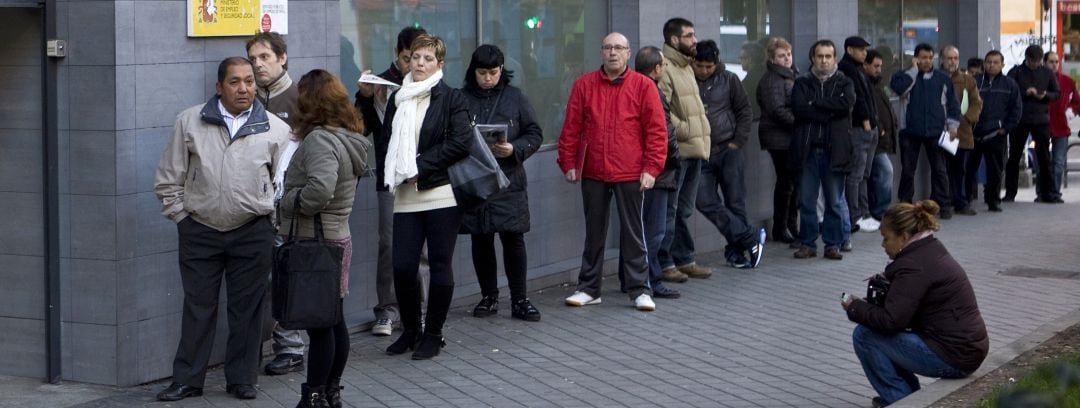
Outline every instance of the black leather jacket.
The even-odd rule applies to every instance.
[[[448,168],[468,155],[469,147],[472,142],[472,132],[467,111],[467,102],[459,90],[452,88],[441,81],[431,89],[430,103],[421,127],[417,150],[416,164],[418,169],[417,190],[426,190],[449,184]],[[393,127],[394,116],[397,110],[395,99],[397,91],[389,97],[382,133],[377,131],[375,137],[377,168],[380,175],[384,174],[385,160]]]

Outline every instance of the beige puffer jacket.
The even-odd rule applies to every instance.
[[[692,66],[693,58],[685,55],[669,45],[664,44],[663,51],[665,59],[663,76],[659,82],[660,89],[670,102],[670,118],[676,129],[676,134],[679,145],[680,159],[708,159],[710,148],[710,127],[704,106],[702,102]]]

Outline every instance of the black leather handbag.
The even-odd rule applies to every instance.
[[[342,318],[340,304],[340,283],[342,263],[344,250],[324,241],[320,214],[316,214],[314,218],[315,239],[294,239],[296,228],[299,218],[294,219],[285,243],[274,249],[272,275],[272,315],[283,328],[290,330],[298,330],[327,328],[336,325]],[[300,210],[299,194],[297,195],[295,207],[298,215]]]

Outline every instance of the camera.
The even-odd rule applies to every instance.
[[[871,304],[879,306],[884,306],[886,296],[890,286],[890,282],[880,274],[876,274],[868,280],[867,288],[866,301]]]

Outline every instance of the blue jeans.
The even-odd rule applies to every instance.
[[[680,167],[679,188],[670,196],[667,205],[666,224],[666,231],[657,255],[662,269],[693,264],[695,248],[688,221],[695,207],[701,170],[704,160],[700,159],[686,159],[680,161]]]
[[[1059,197],[1061,196],[1062,181],[1066,175],[1068,144],[1068,136],[1064,137],[1056,137],[1051,139],[1052,155],[1052,166],[1053,182],[1052,191],[1054,196]]]
[[[803,164],[799,189],[801,197],[800,222],[800,242],[808,248],[815,249],[819,233],[827,249],[840,247],[844,241],[844,220],[850,221],[844,194],[845,174],[831,170],[828,152],[820,148],[811,148]],[[819,225],[816,212],[818,195],[823,190],[825,201],[824,225]]]
[[[872,387],[887,404],[891,404],[920,389],[919,382],[915,374],[937,378],[966,378],[970,373],[955,369],[935,354],[917,334],[909,332],[903,332],[891,334],[883,334],[861,325],[857,325],[853,333],[853,345],[856,354]]]
[[[642,219],[646,248],[646,261],[648,268],[648,278],[650,287],[655,288],[661,286],[662,270],[657,256],[661,242],[665,237],[666,217],[671,190],[650,189],[645,191],[642,206]],[[624,283],[625,265],[620,251],[620,257],[618,274],[620,283]]]
[[[724,149],[712,153],[709,161],[701,170],[696,207],[719,231],[726,239],[725,255],[740,254],[756,242],[756,238],[749,225],[745,209],[746,190],[743,174],[743,162],[741,150]]]
[[[869,205],[871,216],[878,220],[882,219],[884,214],[890,206],[892,200],[893,174],[893,166],[888,153],[878,153],[874,156],[872,169],[868,184]]]

